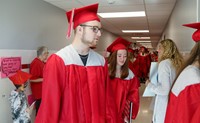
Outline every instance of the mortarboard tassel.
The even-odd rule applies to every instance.
[[[67,38],[68,40],[71,36],[71,32],[73,27],[73,23],[74,13],[75,9],[73,8],[70,20],[69,25],[67,32]]]

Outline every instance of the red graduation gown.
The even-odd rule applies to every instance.
[[[115,119],[112,114],[112,105],[107,105],[106,101],[111,103],[110,98],[106,98],[109,91],[106,87],[108,87],[107,82],[108,79],[107,74],[108,70],[104,58],[92,50],[90,50],[86,66],[84,66],[78,54],[75,50],[71,44],[50,57],[47,62],[44,72],[44,77],[42,97],[42,101],[35,123],[106,123],[107,118],[108,122],[107,123],[115,123]],[[115,113],[113,110],[113,114]]]
[[[137,76],[140,77],[144,77],[144,78],[148,77],[148,74],[150,69],[151,59],[149,54],[148,54],[144,56],[143,56],[140,54],[138,54],[138,55],[135,62],[139,65],[139,70]]]
[[[110,81],[114,95],[116,103],[118,116],[118,123],[123,123],[123,114],[126,107],[126,102],[129,101],[133,102],[133,106],[132,111],[133,111],[132,115],[132,119],[135,119],[137,115],[139,108],[139,92],[138,81],[139,81],[137,77],[133,75],[133,74],[129,69],[129,75],[126,79],[122,79],[118,78],[110,79]]]
[[[167,111],[165,119],[165,123],[200,123],[200,81],[199,84],[191,85],[185,88],[184,91],[181,92],[177,98],[172,92],[170,95],[170,100],[167,109]]]
[[[135,76],[138,76],[139,66],[137,62],[135,61],[133,62],[129,61],[129,69],[133,72]],[[138,83],[138,87],[140,87],[141,86],[139,80]]]
[[[200,123],[200,70],[199,70],[193,66],[190,66],[186,68],[180,75],[172,89],[171,94],[170,92],[170,97],[168,105],[165,119],[165,123]]]

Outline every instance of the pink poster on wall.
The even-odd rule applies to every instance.
[[[1,70],[1,78],[5,78],[11,76],[15,73],[16,73],[16,71],[21,69],[21,57],[2,57],[0,58]]]

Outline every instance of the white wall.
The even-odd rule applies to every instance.
[[[94,50],[96,51],[102,55],[105,56],[106,55],[107,57],[106,53],[107,55],[106,50],[106,49],[117,37],[118,36],[111,34],[113,33],[107,32],[109,31],[104,30],[102,34],[102,36],[101,36],[96,49]]]
[[[10,92],[15,88],[11,81],[7,78],[1,78],[0,81],[0,104],[1,108],[0,113],[0,121],[3,123],[11,123],[12,121],[10,106],[10,104],[8,100]],[[36,56],[35,53],[36,55],[35,51],[31,50],[11,50],[1,49],[0,52],[0,57],[21,57],[22,59],[22,64],[30,63],[32,59]],[[26,68],[24,71],[28,71]]]
[[[198,2],[197,6],[197,10],[198,20],[196,21],[200,22],[200,0],[197,0],[197,4]]]
[[[47,46],[51,52],[55,52],[70,43],[71,43],[72,38],[68,40],[66,38],[67,27],[68,25],[66,16],[65,11],[47,3],[42,0],[0,0],[0,35],[1,33],[0,40],[0,57],[12,57],[16,56],[18,57],[22,57],[22,64],[29,64],[36,56],[36,51],[37,47],[42,46]],[[10,80],[7,78],[3,78],[5,79],[0,78],[0,123],[11,123],[12,121],[10,109],[10,105],[8,99],[9,95],[11,91],[14,87]],[[116,37],[116,36],[110,33],[105,30],[103,33],[98,45],[96,51],[102,54],[105,49]],[[28,72],[28,68],[23,70]]]
[[[195,29],[189,28],[182,26],[184,24],[190,23],[197,22],[198,15],[198,11],[197,6],[198,6],[197,2],[200,0],[177,0],[177,2],[170,19],[163,34],[163,37],[169,38],[175,41],[178,47],[181,52],[186,53],[190,52],[190,51],[194,45],[194,42],[191,37]]]
[[[11,81],[7,78],[0,78],[0,110],[0,122],[3,123],[11,123],[12,121],[11,112],[10,108],[9,97],[11,90],[15,89],[15,88]],[[16,50],[4,49],[0,49],[0,57],[21,57],[21,64],[30,64],[32,60],[36,57],[36,50]],[[26,95],[30,95],[31,93],[29,86],[26,89]],[[23,69],[23,71],[28,72],[29,72],[29,69]],[[56,51],[49,51],[50,53],[51,54],[55,52]]]
[[[57,8],[41,0],[1,0],[0,3],[0,42],[1,42],[0,49],[29,49],[33,50],[37,48],[38,46],[43,45],[47,46],[51,49],[56,50],[61,48],[66,45],[70,41],[67,41],[65,37],[67,28],[67,19],[65,15],[65,11]]]

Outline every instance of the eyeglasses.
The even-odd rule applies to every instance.
[[[99,30],[102,34],[102,29],[97,26],[85,25],[81,25],[79,26],[87,27],[91,27],[91,29],[92,29],[94,33],[98,33]]]

